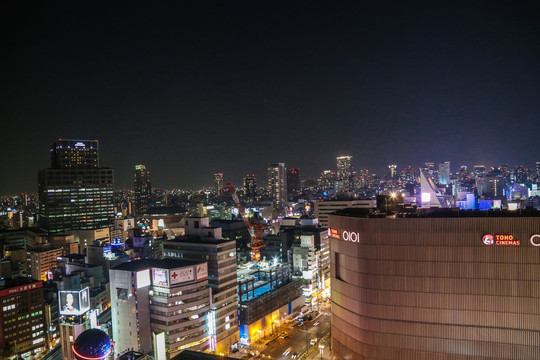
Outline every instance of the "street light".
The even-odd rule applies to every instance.
[[[319,345],[320,352],[321,358],[321,360],[323,359],[323,354],[325,346],[323,345]]]

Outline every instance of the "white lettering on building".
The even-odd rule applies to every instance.
[[[359,233],[355,232],[343,231],[342,235],[342,239],[345,241],[355,242],[359,242]]]
[[[536,234],[534,235],[532,235],[530,239],[530,242],[532,245],[537,247],[540,246],[540,235]]]

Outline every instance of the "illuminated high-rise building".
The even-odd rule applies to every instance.
[[[431,178],[435,179],[437,174],[437,172],[435,168],[435,163],[433,162],[425,162],[425,166],[424,169]]]
[[[287,201],[287,191],[286,172],[286,168],[284,163],[276,163],[268,166],[268,190],[273,203],[273,208],[276,214],[281,214],[283,211]]]
[[[214,184],[217,195],[221,195],[223,191],[224,187],[223,186],[223,173],[221,172],[219,172],[214,174]]]
[[[96,140],[81,140],[59,139],[59,140],[50,145],[51,159],[51,167],[57,169],[68,169],[72,168],[85,169],[99,168],[99,142]]]
[[[486,166],[484,165],[474,165],[473,170],[473,174],[472,174],[475,179],[486,174]]]
[[[439,169],[438,176],[439,184],[446,185],[450,183],[450,174],[451,176],[450,167],[450,163],[451,162],[447,161],[439,164]]]
[[[292,200],[293,197],[298,195],[300,192],[300,179],[299,168],[292,168],[287,171],[287,187],[288,199]]]
[[[86,230],[100,228],[111,225],[114,213],[113,200],[113,193],[114,177],[112,169],[100,167],[99,163],[98,140],[66,140],[61,139],[51,145],[51,167],[38,172],[39,210],[41,226],[51,233],[61,233],[67,230]]]
[[[398,176],[397,169],[397,165],[395,164],[392,164],[388,165],[389,170],[388,175],[388,180],[397,180]]]
[[[409,165],[408,167],[404,168],[401,172],[400,177],[404,184],[416,184],[417,180],[417,172],[415,168]]]
[[[353,176],[352,161],[352,156],[348,155],[343,156],[336,157],[337,163],[336,186],[336,192],[344,191],[348,191],[352,190],[352,180]]]
[[[48,330],[44,312],[44,300],[43,284],[41,281],[24,278],[18,278],[13,280],[9,279],[5,280],[5,284],[0,285],[0,356],[6,355],[6,360],[12,356],[17,359],[32,359],[41,357],[42,354],[47,351],[46,342]]]
[[[135,166],[134,179],[134,189],[135,211],[137,216],[142,216],[151,205],[152,201],[151,175],[150,170],[146,166],[141,164]]]
[[[334,188],[336,180],[336,172],[331,170],[325,170],[321,173],[321,177],[318,180],[318,185],[320,189],[324,192],[328,192],[329,190]]]
[[[469,173],[468,172],[468,168],[466,165],[462,165],[457,175],[458,177],[458,181],[464,181],[470,177]]]
[[[243,180],[244,188],[244,192],[246,199],[247,203],[252,203],[255,201],[257,192],[257,187],[256,178],[254,174],[246,174],[246,175]]]
[[[532,170],[522,165],[517,165],[515,168],[514,172],[515,176],[515,182],[521,184],[530,183],[532,179]]]

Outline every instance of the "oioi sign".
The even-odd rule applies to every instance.
[[[536,234],[530,237],[530,242],[532,245],[537,247],[540,246],[540,235]]]
[[[342,239],[345,241],[355,242],[359,242],[359,233],[357,232],[343,231],[342,234]]]

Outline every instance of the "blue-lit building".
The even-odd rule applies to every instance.
[[[302,293],[302,280],[293,280],[290,265],[274,262],[267,264],[262,263],[250,263],[239,266],[238,275],[239,317],[240,341],[244,344],[249,344],[275,332],[284,321],[304,306],[305,299]]]

